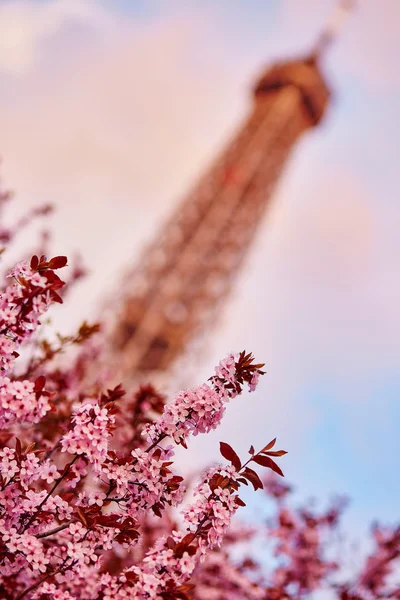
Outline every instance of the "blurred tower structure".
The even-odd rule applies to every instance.
[[[175,213],[143,254],[134,270],[127,274],[123,303],[112,336],[113,353],[117,356],[121,375],[126,377],[150,371],[166,371],[184,350],[189,340],[198,332],[204,329],[229,292],[263,215],[271,200],[273,192],[292,149],[303,132],[318,125],[329,105],[330,93],[320,68],[320,60],[325,50],[337,33],[339,22],[350,7],[348,1],[341,3],[328,27],[321,36],[314,50],[307,57],[276,64],[263,73],[253,89],[253,106],[247,119],[236,135],[180,205]]]

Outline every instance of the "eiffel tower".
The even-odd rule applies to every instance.
[[[121,377],[131,377],[138,373],[168,370],[193,337],[205,328],[230,291],[263,216],[272,199],[274,190],[293,147],[302,134],[320,123],[329,105],[331,94],[320,68],[321,59],[338,32],[339,24],[351,7],[348,0],[340,3],[312,52],[303,58],[277,63],[263,73],[253,88],[253,104],[249,116],[233,138],[181,204],[139,260],[136,267],[125,276],[124,297],[111,337],[112,351],[118,362]]]

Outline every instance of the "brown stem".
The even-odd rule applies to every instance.
[[[251,455],[247,462],[243,464],[241,468],[238,472],[240,473],[253,459],[261,454],[262,454],[262,450],[261,450],[255,454]]]
[[[75,520],[74,520],[69,521],[69,522],[59,526],[51,530],[42,533],[35,536],[38,539],[48,537],[61,531],[69,527],[70,524],[76,522]]]
[[[207,516],[205,516],[199,523],[197,528],[195,532],[193,532],[192,537],[192,538],[189,543],[190,545],[194,540],[197,536],[198,536],[201,531],[201,529],[204,524],[210,518]]]
[[[34,590],[47,580],[50,576],[57,574],[60,571],[54,571],[54,572],[47,574],[38,581],[27,588],[18,596],[17,596],[16,600],[20,600],[30,592]]]
[[[20,600],[24,597],[30,592],[36,589],[37,588],[48,579],[53,576],[63,571],[65,562],[64,562],[62,566],[58,569],[43,576],[42,578],[32,585],[24,590],[23,591],[20,595],[16,597],[16,600]],[[78,561],[75,561],[69,566],[73,566],[74,562],[76,563]]]
[[[53,448],[46,453],[46,459],[50,457],[53,453],[54,452],[56,451],[60,444],[60,439],[53,447]]]
[[[37,517],[39,512],[44,504],[45,504],[50,497],[58,486],[68,473],[71,467],[76,461],[80,457],[76,454],[72,461],[68,465],[61,476],[55,481],[53,486],[50,490],[46,496],[38,506],[36,511],[29,520],[25,527],[24,526],[23,532],[30,527]]]
[[[147,453],[151,451],[154,448],[162,441],[167,437],[168,437],[167,434],[163,433],[164,434],[161,434],[159,438],[149,446],[146,450]]]

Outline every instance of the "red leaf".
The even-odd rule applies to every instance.
[[[170,479],[169,479],[168,483],[179,483],[183,481],[184,479],[183,477],[179,476],[174,476]]]
[[[35,448],[36,444],[36,442],[31,442],[33,443],[29,444],[25,451],[25,455],[26,454],[32,453],[30,452]]]
[[[237,479],[237,481],[246,485],[247,486],[248,486],[248,482],[242,477],[241,477]]]
[[[53,269],[58,269],[63,267],[66,266],[68,261],[66,256],[58,256],[51,259],[48,264],[48,268]]]
[[[274,446],[276,442],[276,438],[274,438],[271,442],[264,447],[260,452],[264,453],[265,452],[269,450]]]
[[[16,438],[16,444],[15,448],[17,457],[20,457],[21,455],[22,450],[22,446],[20,441],[19,438]]]
[[[220,451],[223,457],[230,461],[237,471],[241,469],[241,462],[239,457],[230,445],[224,442],[220,442]]]
[[[186,545],[188,545],[193,541],[194,537],[193,533],[188,533],[190,534],[186,534],[182,539],[180,543]]]
[[[77,514],[79,518],[86,527],[88,526],[88,524],[84,513],[78,506],[77,510]]]
[[[46,380],[45,376],[42,375],[37,378],[35,382],[34,389],[35,392],[39,392],[42,391],[45,385]]]
[[[249,454],[254,455],[255,450],[253,446],[254,445],[251,445],[249,450]]]
[[[286,454],[287,454],[287,452],[283,450],[278,450],[280,451],[273,451],[265,452],[265,454],[269,456],[280,457]]]
[[[177,544],[176,544],[174,552],[176,557],[180,558],[181,557],[182,557],[185,551],[189,553],[189,549],[191,541],[193,541],[193,534],[187,534],[182,540],[182,541]]]
[[[35,255],[31,257],[30,266],[33,271],[37,271],[36,270],[39,264],[39,260],[37,256]]]
[[[151,508],[155,515],[159,517],[163,516],[162,515],[160,508],[160,504],[159,503],[155,503]]]
[[[278,474],[282,476],[285,476],[280,468],[272,459],[267,456],[257,456],[253,458],[253,461],[262,466],[267,467],[271,469]]]
[[[131,571],[126,571],[126,574],[124,571],[124,575],[129,583],[133,584],[137,582],[138,580],[138,575],[135,573]]]
[[[239,496],[236,496],[235,501],[236,504],[243,507],[247,505],[243,502]]]
[[[65,284],[65,282],[53,271],[46,271],[45,274],[47,281],[49,285],[52,290],[56,290],[62,288]]]
[[[252,484],[254,489],[255,490],[259,489],[263,489],[263,484],[257,473],[253,470],[247,467],[246,467],[243,474]]]
[[[55,302],[62,304],[63,302],[62,298],[53,290],[50,290],[50,293],[52,301]]]
[[[166,541],[167,546],[170,550],[171,549],[175,548],[175,544],[176,546],[174,539],[170,536],[169,536]]]

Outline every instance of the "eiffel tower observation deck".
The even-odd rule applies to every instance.
[[[152,371],[166,371],[184,351],[189,341],[207,326],[229,293],[257,229],[273,197],[274,190],[294,146],[301,135],[321,122],[329,105],[331,94],[321,69],[321,60],[327,48],[335,37],[343,17],[351,7],[348,1],[340,3],[331,20],[312,51],[303,58],[276,63],[263,72],[253,88],[253,101],[249,115],[237,133],[186,197],[137,262],[137,266],[125,275],[124,297],[111,337],[113,354],[117,357],[121,377]]]

